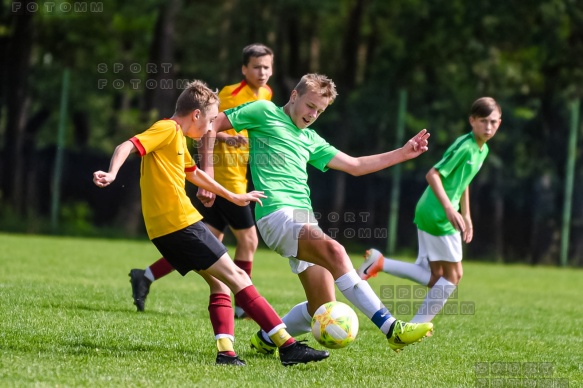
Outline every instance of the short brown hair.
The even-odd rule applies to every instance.
[[[264,56],[269,55],[273,57],[273,51],[268,47],[260,43],[254,43],[244,47],[242,54],[242,63],[245,67],[249,64],[251,57],[260,57]]]
[[[470,112],[470,117],[488,117],[494,110],[498,110],[499,113],[502,114],[501,107],[496,101],[496,100],[490,97],[481,97],[475,101],[472,105]]]
[[[209,106],[220,103],[216,91],[212,91],[203,81],[195,80],[188,84],[178,98],[176,103],[175,114],[181,117],[187,115],[198,108],[205,114],[208,110]]]
[[[300,96],[304,94],[308,91],[312,91],[324,97],[330,98],[329,104],[332,104],[337,96],[337,93],[335,83],[329,78],[324,75],[319,74],[315,73],[311,73],[303,76],[299,82],[294,89]]]

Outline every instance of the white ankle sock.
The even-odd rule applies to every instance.
[[[287,328],[286,329],[289,334],[293,337],[310,332],[311,330],[311,320],[312,318],[308,312],[308,305],[307,300],[303,302],[298,304],[291,309],[282,319]]]
[[[311,321],[312,317],[308,314],[308,305],[307,300],[303,302],[298,304],[291,309],[282,319],[283,322],[286,326],[286,331],[293,337],[311,332]],[[273,344],[266,332],[262,330],[263,339],[271,344]]]

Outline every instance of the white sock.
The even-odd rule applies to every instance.
[[[308,311],[308,305],[307,300],[303,302],[298,304],[291,309],[282,319],[283,322],[286,326],[286,331],[293,337],[311,332],[311,317]],[[272,343],[267,334],[262,329],[263,339],[271,343]]]
[[[145,271],[144,276],[151,281],[154,282],[155,280],[154,276],[150,268],[149,267],[145,269]]]
[[[396,319],[391,314],[371,288],[368,282],[362,280],[358,275],[354,269],[353,270],[339,277],[335,282],[337,286],[342,293],[350,302],[370,319],[383,333],[387,334],[392,324]]]
[[[261,339],[265,342],[271,345],[275,346],[275,345],[267,333],[262,329],[261,330],[261,335],[259,336],[263,337]]]
[[[308,311],[308,301],[303,302],[298,304],[291,309],[282,319],[287,328],[286,329],[289,334],[293,337],[310,332],[311,330],[311,322],[312,318]]]
[[[427,286],[430,280],[431,272],[427,270],[419,265],[386,258],[385,257],[383,265],[383,272],[385,272],[400,278],[408,279],[422,285]]]
[[[246,313],[245,312],[242,308],[238,306],[234,306],[234,308],[235,316],[239,318],[243,317]]]
[[[455,285],[444,278],[440,277],[433,287],[429,291],[423,303],[416,314],[410,322],[417,323],[430,322],[442,309],[450,295],[455,291],[456,287]]]

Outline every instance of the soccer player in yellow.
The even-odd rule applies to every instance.
[[[252,263],[258,243],[258,238],[251,206],[238,206],[200,187],[194,205],[203,217],[203,221],[215,236],[221,241],[228,226],[237,240],[234,263],[251,277]],[[220,105],[219,112],[256,100],[271,100],[272,92],[267,83],[272,74],[273,52],[269,47],[257,43],[246,46],[242,53],[242,72],[244,79],[236,84],[225,86],[219,93]],[[220,184],[230,191],[238,194],[245,193],[248,187],[247,172],[249,150],[248,145],[248,136],[246,131],[237,132],[230,130],[217,134],[214,150],[215,159],[213,163],[207,163],[207,159],[201,157],[201,167]],[[139,311],[143,311],[151,283],[171,273],[174,268],[162,257],[144,270],[134,269],[130,271],[134,303]],[[235,306],[235,317],[240,318],[247,317],[242,308]],[[220,301],[210,300],[211,305]]]
[[[131,153],[138,153],[142,158],[140,180],[142,209],[148,236],[160,252],[183,277],[190,271],[196,271],[209,285],[212,294],[221,294],[226,303],[220,304],[209,310],[218,348],[216,363],[241,366],[246,364],[234,352],[234,320],[230,298],[231,291],[236,301],[259,326],[268,333],[270,338],[279,348],[280,359],[283,366],[322,360],[330,356],[328,352],[315,350],[302,343],[295,341],[287,332],[281,319],[265,299],[258,293],[247,274],[235,265],[229,256],[226,247],[212,234],[201,220],[201,216],[189,200],[185,188],[185,180],[221,196],[239,205],[247,205],[252,201],[262,203],[263,193],[255,191],[243,194],[235,194],[227,190],[196,167],[186,145],[186,137],[199,140],[210,131],[218,113],[218,96],[201,81],[194,81],[182,92],[177,101],[175,113],[171,118],[156,122],[148,129],[117,146],[113,154],[108,172],[96,171],[93,175],[93,182],[99,187],[107,187],[115,180],[119,170]]]

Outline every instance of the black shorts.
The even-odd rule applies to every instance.
[[[203,222],[197,222],[185,228],[151,240],[159,251],[176,270],[184,277],[191,270],[197,271],[207,269],[217,261],[222,256],[227,252],[227,248],[213,235]]]
[[[198,199],[192,201],[196,208],[204,218],[203,221],[218,230],[225,232],[228,226],[236,230],[248,229],[255,225],[251,207],[250,205],[244,206],[239,206],[221,197],[217,196],[212,207],[205,207]]]

